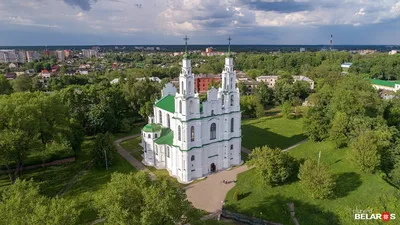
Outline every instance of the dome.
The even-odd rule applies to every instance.
[[[161,125],[155,124],[148,124],[146,125],[141,129],[145,132],[157,132],[161,131]]]

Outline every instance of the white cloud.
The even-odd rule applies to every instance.
[[[393,20],[400,19],[400,0],[292,0],[288,1],[280,0],[148,0],[137,3],[131,0],[103,0],[93,1],[85,0],[83,4],[78,4],[80,0],[0,0],[0,23],[11,25],[13,29],[24,29],[28,26],[33,26],[45,28],[56,28],[60,31],[94,35],[111,35],[118,36],[118,32],[127,36],[153,36],[162,38],[171,35],[187,35],[203,37],[232,34],[253,36],[253,32],[268,32],[272,29],[285,29],[289,32],[295,27],[299,27],[304,30],[334,25],[338,26],[347,25],[361,27],[380,23],[384,24]],[[141,3],[141,7],[134,5]]]
[[[361,16],[365,15],[365,12],[363,8],[362,8],[358,11],[360,12],[355,13],[356,16]]]

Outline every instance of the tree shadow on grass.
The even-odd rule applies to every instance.
[[[334,192],[336,197],[338,198],[345,197],[351,192],[356,190],[361,186],[362,182],[361,177],[359,174],[352,172],[346,172],[344,173],[338,174],[336,177],[336,186]]]
[[[295,216],[298,220],[300,224],[311,225],[339,225],[339,220],[338,216],[331,212],[322,209],[315,205],[306,202],[291,198],[286,197],[278,194],[266,197],[261,202],[261,204],[255,205],[245,208],[242,206],[240,201],[232,204],[228,201],[226,207],[229,211],[236,212],[244,215],[251,216],[267,220],[267,221],[280,223],[283,224],[293,224],[289,209],[287,203],[294,203]]]
[[[277,148],[284,149],[298,143],[298,142],[302,141],[308,137],[304,134],[299,134],[288,137],[275,133],[270,131],[270,128],[261,128],[253,125],[253,123],[250,123],[242,125],[242,132],[243,136],[242,141],[242,145],[248,149],[252,149],[256,147],[261,147],[266,145],[271,148]],[[261,121],[253,122],[256,124],[263,123],[264,120],[270,120],[266,118]]]
[[[242,193],[238,194],[238,200],[241,200],[249,196],[252,192],[245,192],[247,193]]]

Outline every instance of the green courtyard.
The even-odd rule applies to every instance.
[[[316,143],[308,141],[289,151],[289,153],[298,159],[312,158],[317,159],[319,151],[321,151],[321,162],[327,164],[336,177],[337,187],[335,191],[336,198],[324,200],[314,200],[308,192],[304,191],[298,179],[294,177],[284,185],[275,187],[270,187],[261,185],[258,178],[252,169],[239,175],[237,184],[233,189],[229,191],[226,197],[226,207],[233,211],[252,216],[263,218],[267,220],[284,224],[294,224],[291,220],[287,203],[292,202],[295,206],[295,214],[300,224],[315,225],[330,225],[341,224],[345,225],[360,224],[381,224],[365,221],[357,221],[353,219],[353,210],[360,209],[364,210],[369,209],[376,213],[381,213],[387,211],[397,213],[400,208],[400,202],[396,202],[393,197],[396,189],[383,180],[379,174],[364,174],[357,169],[349,159],[349,149],[335,149],[331,143],[327,142]],[[238,201],[233,200],[233,195],[236,189],[239,193],[239,197]],[[397,224],[392,221],[385,224]]]

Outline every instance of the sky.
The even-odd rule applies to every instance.
[[[334,45],[400,45],[400,0],[0,0],[0,46],[11,45],[133,45],[157,45],[184,44],[183,38],[186,34],[190,39],[188,44],[226,44],[228,35],[232,37],[232,44],[269,44],[328,45],[332,33]]]

